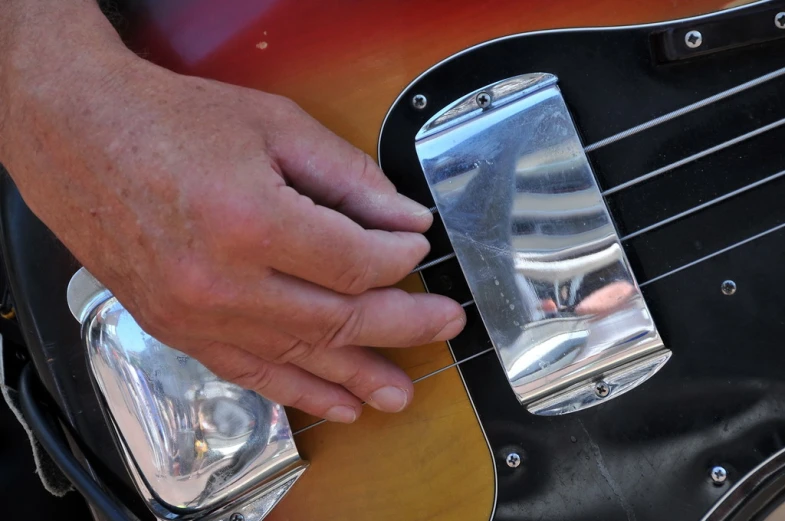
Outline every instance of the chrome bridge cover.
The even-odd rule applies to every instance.
[[[561,414],[581,409],[627,392],[654,374],[669,358],[633,275],[554,75],[538,73],[512,77],[471,93],[438,113],[421,129],[416,138],[416,150],[437,207],[480,314],[517,398],[536,414]]]
[[[82,267],[73,277],[68,288],[68,306],[81,324],[88,359],[105,414],[112,426],[129,471],[144,499],[158,519],[179,520],[228,521],[236,513],[247,521],[259,521],[265,517],[308,466],[300,457],[283,407],[267,400],[254,392],[220,379],[196,360],[163,344],[143,331],[127,311],[107,290]]]

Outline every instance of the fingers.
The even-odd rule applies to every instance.
[[[337,330],[336,338],[344,345],[363,345],[375,347],[410,347],[454,338],[462,330],[466,323],[465,311],[458,303],[444,296],[424,293],[412,294],[393,288],[378,290],[373,290],[356,297],[348,297],[355,314]],[[334,329],[341,324],[333,324]]]
[[[390,361],[369,349],[353,346],[332,350],[314,349],[301,343],[289,343],[283,334],[263,334],[268,343],[245,348],[214,342],[198,351],[199,359],[220,377],[252,390],[277,403],[298,408],[308,413],[331,421],[350,423],[359,417],[361,405],[358,398],[379,410],[393,413],[402,411],[411,401],[413,394],[413,384],[407,375]],[[268,358],[271,353],[277,353],[277,361],[266,360],[255,355],[255,351]]]
[[[199,360],[220,377],[252,390],[274,402],[299,409],[307,413],[333,422],[352,423],[360,416],[362,407],[359,399],[338,384],[328,382],[291,364],[280,365],[265,361],[239,348],[226,344],[213,343],[207,348],[200,350]]]
[[[342,214],[315,204],[289,187],[281,186],[277,203],[275,241],[277,255],[270,259],[270,266],[275,269],[342,293],[358,294],[370,288],[390,286],[404,278],[430,250],[429,242],[421,235],[407,232],[389,232],[377,230],[366,230]]]
[[[349,346],[333,349],[321,348],[265,328],[259,328],[259,337],[264,338],[264,343],[253,340],[241,344],[243,349],[279,365],[295,365],[323,379],[340,385],[362,400],[379,410],[393,413],[402,411],[411,401],[413,394],[413,385],[406,373],[389,360],[374,351],[363,347]]]
[[[308,356],[292,362],[308,372],[327,380],[341,385],[376,409],[386,412],[394,413],[402,411],[411,401],[414,390],[411,380],[403,371],[381,355],[366,348],[349,346],[331,350],[317,349],[309,351]]]
[[[425,232],[430,226],[434,217],[427,208],[397,193],[396,189],[370,157],[337,136],[299,109],[292,109],[281,122],[281,130],[270,143],[271,153],[281,168],[288,182],[301,193],[310,197],[319,204],[336,209],[366,227],[395,231]]]
[[[284,274],[274,274],[260,282],[255,291],[249,283],[243,293],[237,295],[244,300],[236,309],[243,310],[243,321],[234,322],[252,335],[261,322],[318,348],[335,348],[353,345],[377,347],[409,347],[452,338],[462,330],[466,320],[463,308],[451,299],[435,294],[412,294],[393,288],[371,290],[359,296],[342,295]]]

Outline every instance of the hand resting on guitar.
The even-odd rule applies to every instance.
[[[105,283],[147,331],[169,345],[194,356],[220,376],[254,390],[275,401],[333,421],[352,422],[360,415],[362,399],[382,411],[399,412],[412,401],[413,385],[403,371],[367,347],[406,347],[454,337],[466,324],[461,306],[446,297],[387,288],[407,275],[430,249],[423,233],[433,221],[428,209],[399,194],[370,158],[320,125],[287,99],[252,90],[172,73],[145,61],[128,51],[93,1],[10,0],[0,14],[0,156],[30,207],[98,279]]]

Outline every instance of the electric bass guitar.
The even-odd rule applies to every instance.
[[[785,486],[785,306],[779,299],[785,280],[785,2],[730,3],[724,0],[655,1],[503,0],[495,2],[389,0],[185,2],[141,0],[127,18],[124,38],[134,50],[169,69],[288,96],[341,137],[374,156],[400,192],[433,209],[435,224],[427,234],[433,251],[401,287],[444,294],[464,304],[469,323],[458,339],[407,350],[381,350],[416,381],[412,408],[395,416],[367,409],[355,425],[331,424],[287,410],[293,441],[308,467],[266,518],[278,521],[426,520],[431,521],[539,520],[716,521],[773,519]],[[105,427],[77,418],[74,425],[100,457],[130,484]],[[66,412],[89,392],[69,382],[58,400]],[[47,365],[42,380],[60,381],[72,369]],[[62,289],[74,269],[53,275]]]

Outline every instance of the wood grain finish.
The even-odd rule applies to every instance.
[[[495,494],[492,463],[481,431],[478,426],[456,369],[451,369],[416,384],[417,399],[405,413],[393,415],[380,413],[368,407],[355,425],[324,424],[306,431],[295,438],[301,454],[311,461],[311,466],[289,494],[276,508],[271,516],[273,521],[332,521],[371,520],[376,521],[487,520],[492,509]]]
[[[299,0],[293,3],[274,0],[236,0],[218,3],[213,0],[140,0],[136,18],[130,21],[129,44],[154,61],[179,72],[212,78],[288,96],[338,134],[375,157],[378,134],[388,108],[407,84],[430,66],[467,47],[508,34],[563,27],[637,24],[690,16],[721,9],[732,3],[725,0],[593,0],[499,0],[491,3],[474,0],[372,0]],[[273,521],[375,520],[485,521],[492,511],[495,492],[492,458],[456,369],[450,369],[416,384],[414,402],[406,412],[390,416],[368,408],[355,425],[322,424],[297,435],[298,448],[313,465],[272,514]],[[416,379],[453,362],[446,343],[405,350],[381,350]],[[291,420],[296,430],[312,423],[315,419],[292,411]],[[410,291],[423,290],[418,278],[410,277],[402,285]]]

